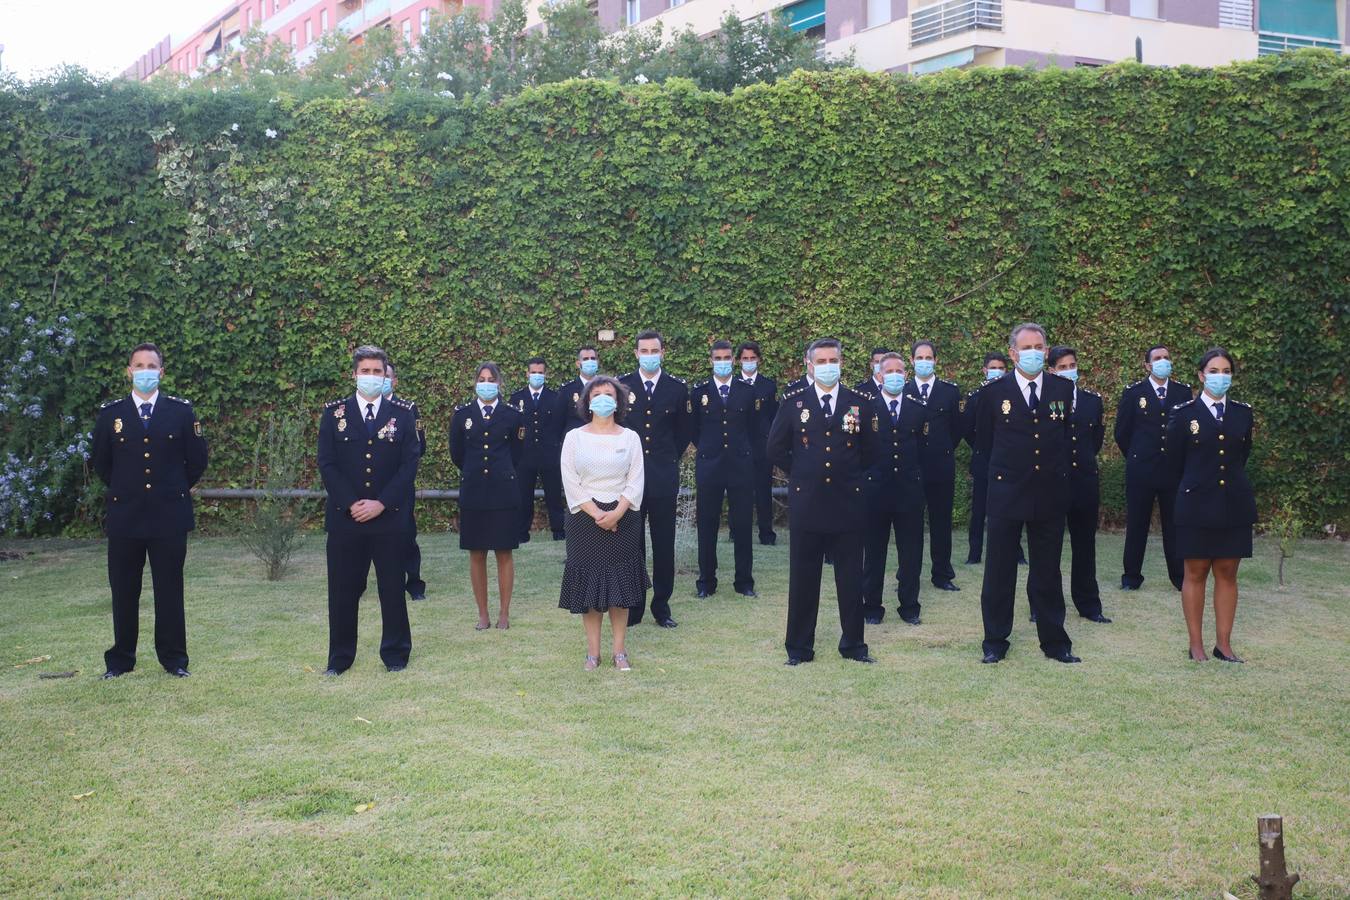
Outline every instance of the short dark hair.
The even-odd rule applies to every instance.
[[[617,405],[614,417],[616,423],[621,424],[625,418],[629,409],[628,398],[628,389],[616,378],[606,375],[596,375],[579,393],[577,401],[577,413],[582,422],[591,422],[593,415],[589,408],[590,397],[596,388],[601,385],[609,385],[614,389]]]
[[[919,348],[926,346],[930,349],[935,359],[937,355],[936,347],[932,340],[922,339],[914,342],[911,347],[911,358],[916,354]]]
[[[1051,367],[1055,366],[1059,360],[1066,356],[1073,356],[1077,361],[1078,352],[1075,348],[1065,345],[1059,345],[1051,348],[1047,357],[1047,365]]]
[[[596,353],[598,357],[598,350],[594,345],[588,344],[583,344],[577,348],[577,357],[579,359],[582,352],[589,351]]]
[[[645,340],[656,340],[660,344],[662,349],[664,349],[664,340],[661,334],[657,331],[648,329],[638,333],[635,339],[635,346],[639,343]]]
[[[760,344],[756,341],[750,340],[740,342],[735,349],[735,355],[738,360],[746,350],[751,351],[758,357],[762,358],[762,353],[760,348]]]
[[[890,348],[882,346],[874,346],[870,352],[870,356],[884,355],[893,352]]]
[[[499,393],[505,391],[505,385],[502,377],[500,368],[495,362],[489,361],[482,361],[475,367],[474,381],[475,385],[484,370],[490,371],[493,375],[496,382],[499,386]]]
[[[1232,374],[1236,374],[1237,370],[1237,366],[1235,361],[1231,354],[1223,346],[1214,346],[1207,350],[1202,356],[1199,362],[1197,372],[1203,372],[1208,363],[1214,359],[1222,357],[1228,361],[1232,370]]]
[[[1157,350],[1166,350],[1170,349],[1166,345],[1158,344],[1150,347],[1144,354],[1144,362],[1147,364],[1152,362],[1152,354]]]
[[[839,351],[842,357],[842,347],[841,343],[838,339],[831,337],[827,337],[812,341],[808,346],[806,352],[806,359],[811,362],[815,351],[819,349],[834,349]]]
[[[1009,359],[1004,353],[998,352],[989,352],[984,355],[983,367],[987,369],[989,362],[998,361],[1003,363],[1005,367],[1009,364]]]
[[[160,367],[163,368],[163,355],[160,349],[154,343],[148,342],[144,342],[139,344],[131,350],[128,356],[128,364],[130,364],[130,360],[138,352],[152,352],[156,354]]]
[[[719,340],[721,339],[715,341],[711,344],[710,351],[727,350],[732,350],[733,346],[729,340]]]
[[[383,350],[376,346],[372,345],[362,345],[357,347],[353,354],[352,367],[354,372],[363,360],[376,360],[380,361],[383,367],[387,367],[389,362],[387,354]]]
[[[543,365],[547,368],[547,361],[541,356],[535,356],[530,358],[526,362],[527,370],[529,366],[538,364]]]

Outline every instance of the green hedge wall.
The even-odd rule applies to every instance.
[[[359,342],[381,343],[399,364],[402,391],[420,404],[431,438],[420,486],[454,485],[444,432],[453,406],[467,398],[475,361],[497,359],[519,387],[524,358],[540,352],[567,374],[577,345],[609,327],[619,339],[600,353],[605,369],[629,370],[633,334],[651,325],[668,334],[671,372],[703,378],[710,338],[761,340],[769,375],[795,376],[805,340],[828,332],[845,341],[847,377],[863,378],[869,346],[934,337],[942,376],[973,387],[984,351],[1005,347],[1009,326],[1027,317],[1047,324],[1053,341],[1077,345],[1085,383],[1113,403],[1124,385],[1142,377],[1142,350],[1155,341],[1172,346],[1183,381],[1206,346],[1223,342],[1239,360],[1234,396],[1255,406],[1258,426],[1255,472],[1265,510],[1295,504],[1309,525],[1345,519],[1350,491],[1345,381],[1350,295],[1350,60],[1315,51],[1212,70],[1116,66],[1099,70],[974,69],[914,79],[856,72],[807,73],[722,96],[681,82],[628,88],[589,80],[546,86],[489,107],[406,93],[384,101],[296,101],[246,92],[164,91],[73,76],[0,90],[0,347],[14,364],[43,325],[66,315],[76,335],[38,391],[25,372],[7,376],[5,451],[17,459],[90,424],[98,401],[122,391],[125,348],[148,338],[166,348],[166,389],[194,400],[214,440],[209,485],[247,484],[268,415],[300,416],[313,427],[320,403],[349,391],[349,351]],[[64,485],[50,527],[95,518],[98,494]],[[1106,515],[1120,508],[1119,461],[1107,460]],[[44,415],[20,422],[24,391],[40,392]]]

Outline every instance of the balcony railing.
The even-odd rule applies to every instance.
[[[933,42],[970,30],[983,29],[1003,31],[1003,0],[950,0],[917,10],[911,16],[911,47]]]
[[[1258,56],[1271,55],[1293,50],[1311,47],[1331,49],[1341,53],[1342,47],[1338,41],[1303,36],[1269,32],[1260,32],[1258,38]]]
[[[366,27],[377,23],[390,15],[391,9],[391,0],[366,0],[363,4],[338,21],[337,26],[350,35],[355,35]]]

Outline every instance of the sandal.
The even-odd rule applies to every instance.
[[[492,627],[490,623],[479,622],[475,626],[475,631],[481,631],[490,629]]]
[[[584,671],[593,671],[598,668],[600,661],[599,657],[587,655],[584,666]]]
[[[626,672],[632,670],[632,666],[629,662],[628,656],[626,652],[617,654],[613,657],[613,661],[617,670]]]

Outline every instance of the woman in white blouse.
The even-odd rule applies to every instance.
[[[578,416],[587,424],[566,433],[561,454],[561,473],[569,514],[566,524],[566,560],[558,607],[582,615],[587,642],[586,671],[595,670],[599,664],[602,621],[607,610],[611,621],[614,666],[621,671],[631,671],[624,643],[629,609],[643,603],[650,584],[646,569],[639,511],[643,497],[644,473],[642,444],[637,434],[621,425],[628,408],[627,393],[615,378],[600,375],[588,383],[578,398]]]

